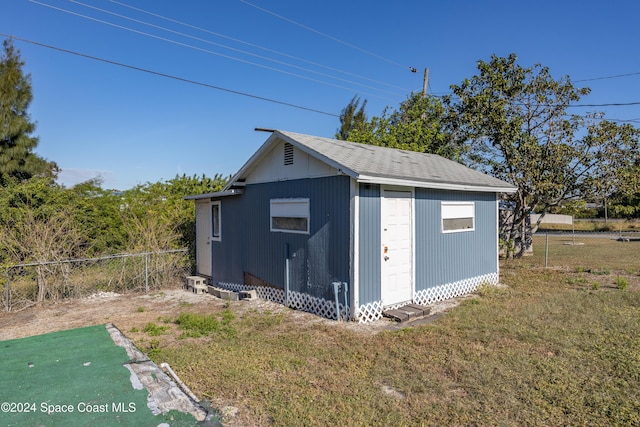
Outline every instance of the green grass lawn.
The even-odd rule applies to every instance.
[[[477,298],[468,299],[432,324],[371,335],[329,323],[297,323],[292,312],[276,313],[251,312],[234,316],[234,304],[216,315],[220,326],[204,337],[176,339],[183,331],[176,327],[172,333],[154,337],[151,355],[156,362],[168,361],[197,395],[234,401],[249,408],[258,425],[356,425],[367,426],[414,425],[639,425],[640,421],[640,293],[635,285],[623,290],[613,286],[592,286],[605,275],[574,269],[546,269],[530,266],[530,260],[503,263],[501,281],[509,287],[481,289]]]

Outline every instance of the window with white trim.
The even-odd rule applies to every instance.
[[[221,201],[215,201],[211,203],[211,240],[216,241],[221,241]]]
[[[309,199],[270,199],[270,230],[273,232],[285,232],[292,233],[309,234],[309,222],[310,218]]]
[[[444,233],[474,231],[475,227],[475,202],[449,202],[441,201],[442,232]]]

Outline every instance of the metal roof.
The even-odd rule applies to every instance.
[[[332,166],[362,183],[370,183],[468,191],[513,192],[517,189],[513,185],[437,155],[338,140],[279,130],[275,130],[271,136],[245,164],[231,180],[225,189],[233,187],[234,182],[245,178],[252,168],[278,139],[288,142],[310,155]]]

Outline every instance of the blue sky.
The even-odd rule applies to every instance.
[[[577,82],[593,90],[581,104],[631,103],[640,101],[640,24],[640,2],[629,0],[604,3],[592,1],[416,1],[340,0],[306,1],[226,0],[154,1],[134,0],[0,0],[1,33],[207,85],[202,86],[81,57],[16,40],[32,80],[34,100],[30,109],[40,141],[36,152],[62,167],[60,182],[68,186],[100,175],[105,188],[128,189],[136,184],[171,179],[177,174],[229,175],[236,172],[269,135],[254,131],[254,127],[275,128],[332,138],[339,124],[337,115],[355,94],[367,99],[367,114],[379,115],[386,106],[396,107],[412,90],[421,91],[424,68],[430,68],[429,93],[447,94],[450,86],[476,74],[476,61],[516,53],[522,66],[538,63],[548,66],[555,77],[569,75],[574,81],[637,73],[630,76]],[[640,121],[640,105],[633,106],[576,108],[571,112],[604,111],[609,119]],[[323,112],[313,112],[210,88],[214,86]]]

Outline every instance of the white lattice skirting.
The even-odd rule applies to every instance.
[[[330,301],[299,292],[289,291],[289,297],[288,306],[295,309],[311,313],[331,319],[336,319],[336,312],[335,301]],[[256,290],[259,298],[269,300],[281,304],[285,304],[285,290],[269,287],[243,285],[232,283],[219,282],[216,286],[236,292],[247,290]],[[343,304],[339,304],[339,308],[342,318],[347,318],[348,314]]]
[[[383,307],[381,301],[374,302],[359,306],[357,312],[356,317],[359,323],[364,323],[374,321],[380,319],[382,316]]]
[[[426,305],[440,301],[450,299],[459,296],[468,294],[476,290],[482,283],[493,284],[498,284],[498,273],[491,273],[489,274],[483,275],[447,284],[421,290],[416,292],[414,296],[414,303],[422,305]]]
[[[485,283],[494,285],[498,283],[498,273],[491,273],[455,282],[417,291],[414,295],[413,302],[420,305],[426,305],[464,295],[468,294],[476,290],[481,284]],[[366,304],[359,307],[356,316],[357,320],[362,323],[378,320],[382,317],[383,306],[379,300],[375,302]]]

